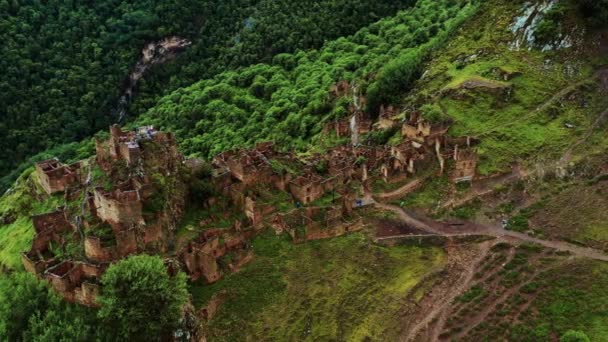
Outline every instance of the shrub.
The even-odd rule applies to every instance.
[[[155,341],[167,336],[176,328],[181,317],[181,308],[186,301],[188,295],[187,291],[186,276],[180,272],[171,278],[162,259],[156,256],[139,255],[130,257],[110,266],[102,278],[103,290],[99,298],[101,308],[98,313],[99,318],[111,328],[116,340],[126,340],[130,339],[151,341]]]

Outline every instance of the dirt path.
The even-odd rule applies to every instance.
[[[423,231],[439,235],[443,234],[443,232],[421,221],[416,219],[409,215],[401,208],[397,206],[387,204],[377,203],[376,202],[375,206],[384,210],[390,211],[396,214],[400,220],[406,224]]]
[[[420,332],[428,328],[437,318],[445,320],[447,317],[445,314],[446,310],[450,308],[452,302],[459,296],[468,290],[473,280],[477,267],[484,259],[488,253],[492,243],[488,241],[480,244],[478,253],[475,259],[471,262],[462,263],[458,258],[451,260],[452,264],[462,267],[461,274],[457,281],[455,281],[446,293],[440,298],[434,299],[428,310],[416,324],[408,330],[401,340],[406,342],[414,340]],[[435,341],[441,332],[438,328],[431,331],[431,336],[430,340]],[[440,326],[438,324],[434,326]]]
[[[604,261],[608,261],[608,255],[596,249],[578,246],[573,244],[562,241],[555,241],[536,238],[520,232],[510,231],[498,226],[484,225],[475,223],[468,221],[464,221],[456,228],[445,223],[435,221],[426,217],[415,218],[401,208],[397,206],[386,204],[376,203],[376,207],[393,212],[405,223],[417,229],[430,233],[443,236],[449,236],[484,235],[499,238],[503,238],[533,243],[549,248],[564,252],[568,252],[576,256],[581,257]],[[401,238],[406,236],[388,236],[381,239],[385,240],[397,237]]]
[[[441,208],[452,208],[461,206],[477,198],[493,193],[496,189],[498,185],[503,185],[515,182],[519,180],[523,177],[521,168],[516,164],[512,169],[511,173],[509,173],[486,179],[479,180],[474,182],[471,190],[466,195],[459,199],[453,199],[443,204]]]
[[[417,179],[408,183],[396,190],[387,193],[383,193],[375,195],[379,198],[385,200],[391,200],[400,198],[414,191],[420,187],[423,183],[425,179]]]

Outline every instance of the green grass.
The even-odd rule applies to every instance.
[[[0,229],[0,264],[5,267],[15,270],[20,270],[24,268],[21,262],[20,253],[30,249],[34,231],[31,219],[25,217],[21,217],[12,224],[5,226]]]
[[[216,316],[206,327],[210,339],[220,341],[249,339],[258,340],[357,340],[391,338],[396,332],[398,322],[394,317],[408,292],[427,274],[444,263],[444,254],[437,248],[403,247],[386,248],[373,245],[362,235],[354,234],[340,238],[294,245],[286,238],[267,234],[254,240],[255,260],[240,272],[229,276],[217,283],[209,286],[194,283],[191,289],[197,305],[205,303],[215,292],[226,291],[228,299]]]
[[[402,200],[396,201],[397,204],[409,207],[422,208],[432,208],[436,206],[446,194],[450,187],[450,183],[446,176],[440,178],[434,177],[423,185],[421,189],[409,195]]]
[[[457,298],[458,301],[465,303],[471,302],[477,298],[485,296],[485,291],[482,287],[476,286],[474,286],[465,293]]]
[[[504,13],[517,13],[521,6],[519,2],[489,1],[482,5],[483,16],[478,16],[468,22],[444,49],[440,49],[427,67],[427,75],[405,101],[415,106],[423,97],[426,104],[438,104],[455,122],[449,134],[456,135],[474,135],[481,139],[479,150],[480,161],[478,167],[479,174],[485,175],[508,170],[511,163],[517,160],[533,158],[557,159],[564,150],[583,134],[594,118],[607,104],[606,98],[596,93],[594,81],[584,82],[590,77],[597,62],[594,56],[585,52],[569,50],[555,54],[549,54],[534,50],[511,51],[509,45],[513,38],[508,29],[512,22],[512,17]],[[467,80],[483,80],[503,86],[511,85],[513,91],[508,98],[481,89],[466,91],[469,96],[461,99],[445,95],[443,90],[457,87]],[[561,90],[577,82],[581,82],[576,101],[570,101],[562,99],[546,110],[537,112],[537,108]],[[497,69],[521,72],[507,84],[495,73]],[[567,76],[566,69],[573,64],[577,65],[578,74]],[[467,63],[458,62],[463,58],[475,55],[478,57]],[[574,123],[578,128],[570,130],[564,128],[564,123]],[[588,105],[583,108],[578,100],[586,97]],[[547,67],[544,62],[551,59],[551,64]]]
[[[19,270],[23,269],[20,257],[21,252],[27,251],[31,248],[31,244],[34,234],[34,230],[31,218],[32,215],[41,214],[51,211],[64,204],[64,201],[61,194],[49,196],[44,193],[37,181],[30,168],[17,181],[10,191],[0,199],[0,216],[9,216],[15,219],[11,224],[0,226],[0,265],[9,269],[15,270]]]
[[[608,341],[608,315],[606,309],[608,305],[608,265],[604,263],[581,260],[572,265],[565,265],[543,274],[538,282],[541,289],[533,302],[529,311],[520,318],[520,322],[512,327],[510,337],[514,340],[550,340],[551,333],[555,333],[560,336],[570,329],[584,331],[589,337],[591,341]]]

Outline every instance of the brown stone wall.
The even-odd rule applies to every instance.
[[[456,161],[455,169],[453,172],[452,177],[455,182],[459,182],[472,181],[476,175],[476,171],[477,159],[473,156],[469,156],[467,157]]]
[[[31,273],[34,274],[38,274],[44,271],[43,264],[38,263],[31,258],[27,253],[22,253],[21,255],[21,259],[23,264],[26,271]]]
[[[157,223],[155,224],[146,226],[144,234],[144,244],[148,244],[154,242],[162,240],[164,236],[161,223]]]
[[[314,182],[299,184],[292,182],[289,187],[290,193],[301,203],[305,205],[310,203],[320,198],[325,194],[325,190],[323,186],[320,182]]]
[[[74,297],[76,302],[83,305],[91,307],[96,307],[100,304],[96,301],[99,294],[99,285],[87,282],[83,282],[80,287],[75,288]]]
[[[34,228],[37,233],[45,232],[50,230],[59,233],[67,231],[71,229],[71,225],[67,219],[64,210],[59,210],[41,215],[36,215],[32,217]]]
[[[47,193],[51,194],[64,191],[69,187],[80,182],[80,177],[79,172],[80,164],[75,164],[67,167],[56,160],[47,160],[36,164],[36,175],[40,184]]]
[[[136,231],[134,228],[129,230],[118,232],[116,235],[117,244],[117,248],[118,254],[122,257],[124,257],[131,254],[136,253],[138,249],[137,244],[136,235]]]
[[[142,204],[139,200],[136,192],[122,193],[125,196],[119,199],[114,198],[112,194],[105,193],[100,189],[95,189],[95,204],[99,218],[110,223],[127,225],[138,224],[143,221],[142,212]]]
[[[102,247],[100,239],[92,236],[85,237],[84,244],[85,254],[88,259],[95,262],[109,262],[113,260],[116,256],[116,247]]]

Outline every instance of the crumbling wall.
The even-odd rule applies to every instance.
[[[63,192],[70,187],[81,183],[80,170],[80,164],[78,163],[68,166],[64,165],[56,160],[47,160],[36,164],[35,169],[38,180],[43,189],[49,194],[55,194],[53,193]]]
[[[302,176],[297,178],[289,184],[289,190],[292,195],[296,198],[298,202],[305,205],[310,203],[322,197],[325,193],[325,189],[323,185],[319,179],[313,179],[309,177]]]
[[[86,257],[90,260],[96,262],[109,262],[113,260],[117,257],[116,246],[103,247],[100,238],[92,236],[87,236],[84,241],[84,248]]]
[[[139,224],[143,222],[142,211],[142,205],[137,191],[122,192],[118,190],[113,193],[108,193],[97,187],[94,192],[94,198],[95,204],[99,218],[112,224],[117,224],[128,225]]]
[[[457,183],[460,182],[471,182],[475,177],[476,173],[477,159],[478,161],[477,155],[473,150],[467,149],[460,149],[456,148],[454,153],[455,165],[454,169],[452,173],[452,180]]]

